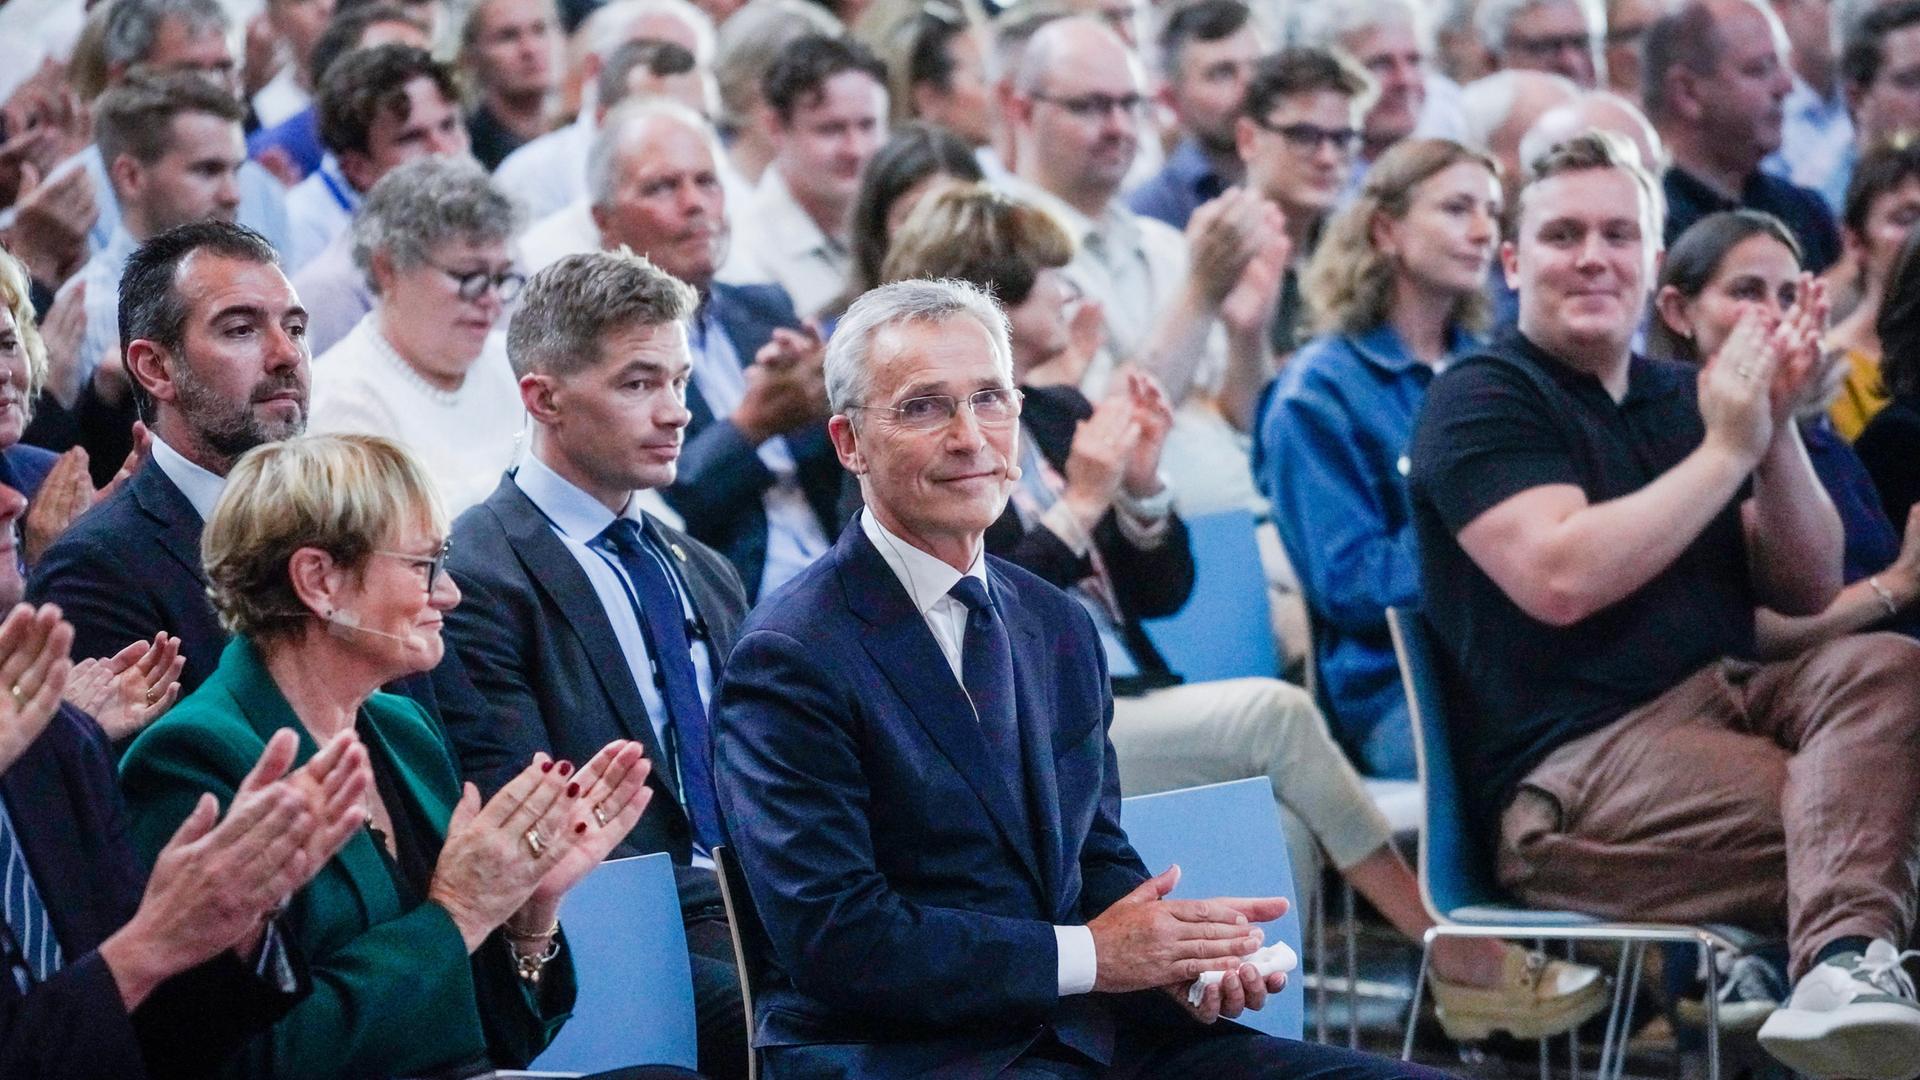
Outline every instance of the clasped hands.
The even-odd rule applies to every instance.
[[[1267,997],[1284,987],[1287,975],[1278,971],[1263,978],[1246,959],[1261,947],[1264,937],[1256,924],[1281,917],[1290,905],[1284,898],[1213,898],[1202,900],[1167,900],[1180,877],[1177,864],[1146,881],[1087,923],[1095,942],[1097,992],[1123,993],[1155,987],[1167,992],[1200,1021],[1208,1023],[1264,1007]],[[1227,973],[1220,982],[1206,988],[1198,1005],[1188,1005],[1187,996],[1192,983],[1209,970]]]
[[[1824,283],[1802,273],[1793,305],[1778,315],[1758,303],[1745,306],[1727,339],[1698,375],[1700,408],[1708,439],[1756,464],[1773,447],[1776,437],[1826,384],[1820,376],[1827,361],[1821,344],[1830,307]]]

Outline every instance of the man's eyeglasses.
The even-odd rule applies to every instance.
[[[1514,52],[1534,57],[1548,57],[1568,51],[1589,52],[1592,48],[1592,37],[1583,33],[1557,35],[1529,36],[1510,35],[1506,38],[1505,48]]]
[[[521,292],[526,282],[526,277],[517,271],[509,270],[502,271],[480,270],[468,272],[459,272],[435,264],[434,268],[456,283],[457,294],[462,301],[475,302],[491,287],[503,303],[511,303]]]
[[[1298,123],[1282,125],[1274,124],[1264,119],[1255,118],[1256,126],[1281,137],[1292,148],[1309,153],[1315,152],[1323,145],[1331,147],[1343,155],[1351,155],[1358,150],[1363,133],[1353,128],[1326,128],[1310,123]]]
[[[1147,102],[1143,96],[1137,93],[1117,96],[1097,94],[1092,94],[1063,97],[1041,94],[1032,95],[1033,99],[1055,105],[1079,120],[1101,120],[1117,110],[1129,117],[1137,118],[1143,114]]]
[[[959,399],[949,395],[923,395],[905,399],[893,406],[857,405],[848,408],[891,413],[896,424],[909,429],[927,431],[942,428],[951,423],[964,402],[980,425],[988,427],[1002,426],[1016,422],[1021,412],[1023,396],[1019,390],[1010,387],[984,389]]]
[[[445,566],[451,547],[451,539],[443,541],[436,553],[430,556],[425,556],[414,553],[380,549],[376,549],[371,553],[394,558],[426,571],[426,591],[431,595],[444,572]]]

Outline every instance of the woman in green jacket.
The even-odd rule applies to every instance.
[[[281,1079],[426,1075],[525,1065],[549,1043],[571,1011],[576,984],[556,918],[560,899],[631,830],[648,800],[640,744],[616,741],[581,768],[540,756],[484,806],[472,784],[463,787],[435,724],[412,700],[375,691],[392,680],[431,669],[442,656],[441,620],[460,595],[443,571],[446,523],[423,469],[392,441],[366,436],[307,436],[257,448],[237,462],[202,540],[210,597],[234,637],[208,681],[134,742],[121,766],[137,844],[151,860],[206,790],[227,803],[276,730],[294,730],[303,762],[342,730],[353,729],[368,749],[374,778],[366,826],[289,903],[279,923],[312,969],[313,993],[234,1059],[229,1075]]]

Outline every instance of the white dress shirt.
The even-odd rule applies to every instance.
[[[517,246],[523,271],[530,276],[568,256],[600,251],[601,237],[587,198],[583,195],[558,210],[532,222],[521,235]]]
[[[785,288],[800,318],[812,318],[846,290],[852,267],[852,254],[844,244],[825,235],[813,218],[799,205],[776,164],[768,167],[743,212],[729,215],[737,258],[731,258],[718,277],[729,283],[773,282]]]
[[[862,531],[906,589],[958,681],[963,683],[962,662],[968,607],[948,594],[964,575],[977,578],[991,597],[991,586],[985,570],[983,541],[969,570],[963,575],[951,566],[894,535],[868,509],[862,509],[860,516]],[[1097,978],[1097,960],[1092,932],[1085,925],[1055,926],[1058,960],[1057,988],[1061,997],[1091,992]]]
[[[224,489],[226,479],[186,459],[156,435],[152,440],[152,461],[186,498],[204,523],[209,519]]]
[[[593,497],[553,471],[530,452],[522,456],[513,477],[516,485],[547,519],[555,535],[583,570],[609,621],[645,707],[659,746],[673,746],[667,731],[668,708],[653,675],[653,664],[632,598],[633,583],[616,556],[592,544],[615,521],[615,515]],[[712,657],[704,635],[694,636],[689,645],[701,701],[710,703],[713,679]],[[680,583],[679,599],[688,622],[699,623],[678,567],[663,555],[661,560]],[[619,516],[635,520],[645,532],[646,513],[639,498],[630,499]],[[711,866],[703,851],[695,855],[695,864]]]
[[[490,335],[459,389],[450,392],[429,384],[396,352],[378,329],[378,315],[369,315],[344,339],[313,362],[310,433],[363,433],[385,436],[404,444],[422,463],[433,480],[450,518],[489,496],[515,458],[526,416],[500,333]]]
[[[567,126],[537,137],[512,151],[494,171],[494,180],[499,189],[510,193],[524,204],[528,221],[536,221],[558,211],[587,194],[586,162],[597,131],[592,109],[583,108],[575,121]]]
[[[92,255],[75,279],[85,285],[84,305],[85,325],[80,353],[77,359],[76,386],[84,386],[99,365],[109,358],[119,356],[118,319],[119,282],[127,259],[140,245],[123,226],[115,225],[108,244]]]
[[[313,102],[311,93],[299,85],[296,64],[289,62],[250,100],[253,110],[262,129],[269,129],[275,127],[311,106]]]
[[[287,272],[296,272],[318,256],[342,233],[349,229],[362,198],[341,170],[338,161],[329,153],[323,158],[320,168],[293,187],[286,197],[288,225],[286,244],[281,249]]]

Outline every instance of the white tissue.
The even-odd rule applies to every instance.
[[[1258,974],[1263,978],[1275,972],[1290,972],[1298,966],[1297,954],[1284,942],[1276,942],[1257,951],[1246,958],[1244,963],[1253,965]],[[1187,1001],[1190,1005],[1199,1006],[1207,987],[1222,982],[1226,973],[1219,971],[1210,971],[1203,974],[1196,979],[1190,988]]]

